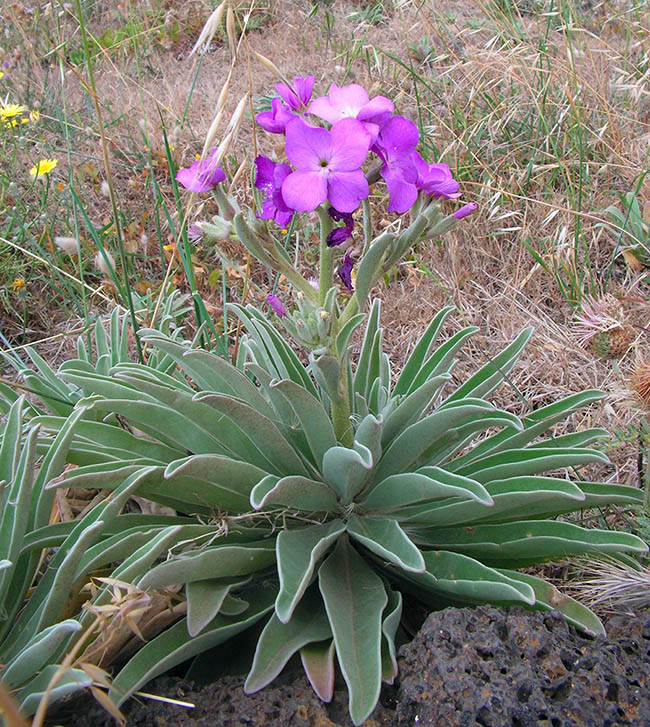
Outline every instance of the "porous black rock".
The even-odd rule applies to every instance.
[[[413,640],[399,649],[400,672],[393,687],[384,687],[379,704],[363,727],[644,727],[650,727],[650,613],[640,617],[622,616],[608,620],[606,637],[589,638],[568,625],[559,613],[530,612],[518,607],[501,609],[484,606],[475,608],[448,609],[430,614]],[[146,686],[145,691],[194,703],[194,709],[159,702],[131,700],[124,707],[128,727],[331,727],[353,727],[348,714],[347,693],[339,673],[333,702],[323,705],[313,693],[296,659],[268,688],[249,696],[243,692],[244,677],[223,677],[202,688],[177,677],[163,676]],[[50,724],[83,727],[110,727],[116,722],[89,697],[53,712]]]
[[[518,607],[503,609],[482,607],[474,609],[448,609],[430,615],[414,639],[400,650],[400,673],[396,725],[436,727],[612,727],[616,726],[647,727],[650,723],[650,619],[623,617],[611,621],[607,637],[590,638],[576,631],[557,613],[530,612]]]

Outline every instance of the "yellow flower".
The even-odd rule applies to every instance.
[[[4,76],[5,75],[4,72],[0,71],[0,81]]]
[[[30,169],[30,175],[35,178],[39,178],[43,177],[51,172],[58,164],[58,160],[54,159],[41,159],[37,164]]]
[[[34,109],[29,112],[29,118],[32,123],[37,123],[40,119],[40,113],[38,110]]]
[[[12,283],[12,289],[14,293],[20,293],[21,291],[25,286],[25,280],[22,278],[16,278]]]
[[[12,118],[20,115],[25,112],[25,107],[21,105],[13,104],[2,104],[0,107],[0,119],[3,121],[7,121]]]

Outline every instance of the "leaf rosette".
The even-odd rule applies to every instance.
[[[543,439],[556,423],[602,397],[597,390],[576,394],[519,418],[490,404],[485,398],[506,379],[532,332],[528,329],[461,386],[451,391],[451,370],[459,349],[477,329],[468,328],[436,344],[450,307],[439,312],[417,343],[395,382],[383,347],[377,300],[368,319],[357,364],[325,354],[304,363],[256,308],[232,306],[246,328],[236,367],[220,357],[154,330],[140,332],[157,365],[119,362],[102,374],[82,360],[66,363],[56,377],[77,391],[84,409],[74,427],[66,458],[78,466],[49,486],[104,488],[119,493],[125,482],[135,483],[130,492],[176,510],[177,516],[141,515],[115,537],[103,541],[85,554],[95,569],[119,556],[125,560],[115,575],[146,592],[181,588],[187,605],[178,621],[143,645],[114,679],[111,695],[119,704],[150,678],[264,620],[245,688],[251,693],[269,684],[298,652],[307,676],[321,699],[331,699],[336,658],[349,690],[351,718],[359,725],[376,706],[382,682],[395,679],[403,593],[430,607],[488,603],[561,611],[567,620],[590,634],[602,633],[602,624],[588,609],[539,578],[516,570],[542,562],[585,553],[606,553],[624,560],[647,549],[643,541],[630,534],[580,527],[553,517],[610,503],[637,505],[643,496],[633,487],[576,480],[574,467],[608,460],[589,445],[605,435],[599,428]],[[352,446],[343,446],[334,433],[330,412],[332,401],[348,390]],[[65,427],[66,417],[43,415],[33,418],[41,428],[40,448]],[[342,350],[363,317],[358,316],[340,333]]]

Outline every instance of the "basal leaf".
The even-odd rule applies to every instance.
[[[298,476],[279,478],[273,475],[268,475],[257,484],[251,492],[250,501],[252,507],[257,510],[274,505],[280,505],[303,511],[330,511],[336,509],[337,501],[335,493],[325,483]]]
[[[317,563],[337,540],[345,530],[345,523],[340,520],[333,520],[326,524],[308,526],[303,528],[282,530],[276,541],[278,575],[280,580],[280,589],[276,600],[275,607],[278,618],[285,623],[289,620],[296,606],[302,597],[311,580]]]
[[[280,673],[293,654],[308,644],[332,637],[330,627],[318,589],[310,588],[296,607],[289,621],[285,623],[279,620],[276,614],[272,614],[261,634],[258,641],[252,666],[245,683],[244,690],[248,694],[258,691],[273,681]]]
[[[335,646],[333,638],[322,642],[306,644],[300,651],[302,666],[314,691],[321,700],[327,703],[331,701],[334,689],[335,671],[334,664]]]
[[[348,519],[347,530],[352,537],[381,558],[386,560],[405,570],[419,572],[425,570],[425,563],[419,550],[412,542],[394,519],[384,518],[360,517],[353,513]]]
[[[359,725],[370,715],[379,698],[382,676],[381,650],[382,628],[382,614],[388,600],[383,582],[345,538],[341,538],[332,554],[324,561],[319,570],[319,585],[332,631],[339,664],[349,690],[349,711],[355,725]]]

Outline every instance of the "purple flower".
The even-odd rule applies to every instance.
[[[295,117],[291,110],[278,98],[273,98],[271,102],[271,110],[262,112],[256,115],[256,119],[258,124],[267,131],[271,133],[285,134],[285,130],[286,124]]]
[[[354,224],[353,218],[351,213],[341,213],[333,207],[329,207],[328,212],[329,216],[334,220],[338,222],[345,222],[344,226],[333,229],[328,235],[326,239],[326,243],[328,247],[338,246],[349,239],[352,235]]]
[[[267,301],[272,310],[281,318],[286,316],[287,312],[285,307],[281,301],[273,294],[269,294],[267,297]]]
[[[468,203],[463,206],[456,211],[452,215],[455,219],[460,220],[466,217],[471,215],[478,209],[478,205],[475,203]]]
[[[208,191],[226,178],[221,166],[215,163],[216,149],[213,149],[209,158],[205,160],[198,160],[194,162],[187,168],[183,168],[179,169],[176,175],[176,180],[187,189],[196,193],[200,193]]]
[[[327,200],[340,212],[352,212],[369,193],[368,183],[361,168],[367,154],[371,138],[361,123],[353,119],[342,119],[329,130],[310,126],[298,117],[287,123],[285,153],[297,170],[287,176],[282,185],[282,195],[287,206],[301,212],[312,211]]]
[[[413,152],[411,159],[417,171],[417,187],[433,197],[442,197],[446,199],[454,199],[460,196],[459,188],[459,184],[453,177],[447,164],[439,163],[429,165],[417,152]]]
[[[298,111],[306,107],[311,99],[315,76],[306,76],[304,77],[294,77],[293,87],[283,83],[276,84],[275,88],[291,109]]]
[[[353,290],[352,283],[352,279],[351,275],[353,267],[353,262],[349,252],[346,252],[344,256],[343,260],[337,272],[340,278],[343,283],[349,290]]]
[[[255,187],[263,191],[265,196],[261,212],[256,215],[262,219],[272,219],[283,228],[289,224],[294,213],[284,202],[281,189],[285,179],[291,172],[290,165],[281,163],[275,163],[266,156],[260,155],[255,160],[256,168]]]
[[[342,87],[332,84],[329,90],[329,95],[317,98],[309,105],[309,112],[333,124],[345,118],[355,118],[360,121],[369,122],[380,127],[387,122],[394,110],[394,105],[389,99],[383,96],[377,96],[371,99],[365,89],[357,84],[351,84]],[[373,132],[376,136],[378,128]]]
[[[386,183],[389,193],[389,202],[388,211],[402,213],[409,209],[416,202],[418,190],[416,186],[417,174],[416,168],[412,160],[412,156],[419,141],[419,133],[416,125],[408,119],[398,116],[393,116],[381,130],[372,148],[380,157],[384,163],[380,172]]]
[[[196,245],[203,239],[204,233],[199,223],[194,223],[189,226],[187,232],[188,238],[190,242]]]

